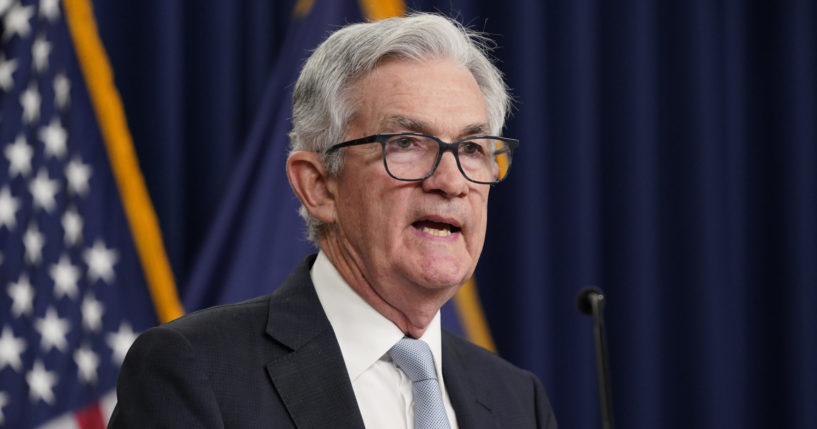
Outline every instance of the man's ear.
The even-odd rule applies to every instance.
[[[286,171],[291,187],[307,211],[313,216],[328,224],[335,222],[335,182],[328,174],[322,162],[318,153],[306,151],[295,151],[287,158]]]

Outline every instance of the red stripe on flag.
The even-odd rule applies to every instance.
[[[75,413],[75,419],[80,429],[106,429],[106,424],[99,403],[96,402],[80,410]]]

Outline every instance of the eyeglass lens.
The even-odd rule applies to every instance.
[[[396,135],[386,139],[384,146],[386,166],[390,173],[397,178],[405,180],[418,180],[428,176],[434,166],[440,147],[436,140],[429,137],[412,135]],[[469,180],[490,183],[504,179],[508,172],[511,160],[511,151],[502,140],[487,138],[473,138],[459,143],[457,154],[462,171]]]

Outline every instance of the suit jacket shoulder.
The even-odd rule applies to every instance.
[[[517,367],[491,352],[449,332],[443,331],[443,371],[447,390],[457,413],[460,428],[542,428],[555,429],[557,426],[553,412],[543,386],[537,377],[530,372]]]
[[[312,287],[309,270],[315,258],[307,258],[273,294],[236,304],[214,307],[187,315],[177,320],[149,330],[138,337],[123,363],[117,387],[118,402],[109,427],[117,428],[138,427],[213,427],[258,427],[260,423],[278,428],[316,428],[335,427],[364,428],[337,341]]]

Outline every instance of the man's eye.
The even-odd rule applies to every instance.
[[[480,144],[472,142],[463,142],[460,147],[460,152],[464,154],[480,154],[484,153],[483,147]]]
[[[391,140],[389,144],[397,148],[406,149],[410,148],[417,144],[417,140],[413,138],[409,137],[399,137]]]

